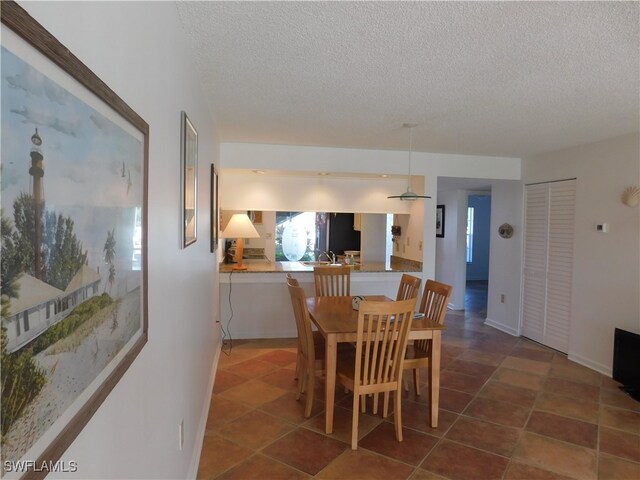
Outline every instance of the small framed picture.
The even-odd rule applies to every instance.
[[[181,114],[181,182],[182,194],[181,198],[182,204],[181,212],[182,222],[182,249],[188,246],[196,241],[197,231],[197,153],[198,148],[197,141],[197,132],[195,128],[184,111]]]
[[[220,217],[219,208],[218,179],[218,175],[214,165],[215,164],[211,164],[210,177],[210,188],[211,196],[210,203],[211,201],[210,209],[211,217],[210,222],[211,226],[210,241],[211,242],[210,249],[211,253],[215,252],[218,246],[219,234],[219,221]]]
[[[437,205],[436,212],[436,237],[440,238],[444,238],[445,234],[445,205]]]

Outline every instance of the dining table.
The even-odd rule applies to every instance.
[[[327,434],[333,433],[333,424],[338,343],[356,343],[358,315],[358,310],[353,309],[351,296],[323,296],[321,297],[308,297],[306,301],[311,320],[325,339],[325,430]],[[429,389],[430,426],[436,429],[438,425],[438,413],[440,378],[440,362],[442,333],[445,327],[434,320],[422,317],[413,319],[408,339],[432,339],[431,356],[428,369]],[[393,301],[384,295],[367,295],[364,300],[375,301]]]

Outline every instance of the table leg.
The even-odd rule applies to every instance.
[[[431,355],[428,369],[429,383],[430,422],[431,428],[437,428],[438,423],[440,376],[441,346],[441,331],[437,330],[433,332]]]
[[[337,351],[337,338],[333,335],[328,335],[325,340],[326,341],[325,350],[325,430],[327,434],[331,434],[333,430],[334,405],[335,397],[336,373]]]

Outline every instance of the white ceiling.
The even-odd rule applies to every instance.
[[[638,131],[640,127],[639,2],[190,2],[178,1],[178,12],[201,74],[204,93],[217,122],[220,141],[384,149],[407,149],[409,132],[400,126],[406,121],[420,124],[414,131],[414,150],[438,152],[523,157]]]

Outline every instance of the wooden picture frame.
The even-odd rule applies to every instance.
[[[444,238],[445,234],[445,205],[437,205],[436,210],[436,237],[440,238]]]
[[[198,134],[193,124],[188,117],[185,111],[181,111],[181,118],[181,202],[182,248],[185,248],[197,241],[197,183],[198,153]]]
[[[263,212],[261,211],[249,210],[251,211],[247,211],[247,214],[251,221],[254,225],[262,224],[262,216]]]
[[[211,164],[210,175],[210,189],[211,195],[210,216],[211,214],[210,223],[211,227],[210,238],[211,243],[210,250],[213,254],[217,249],[219,241],[220,220],[219,203],[218,175],[213,163]]]
[[[137,357],[148,339],[147,240],[149,125],[111,89],[17,3],[3,0],[0,4],[2,56],[2,148],[0,159],[2,167],[2,390],[0,397],[2,412],[2,476],[42,478],[55,466],[58,472],[73,472],[77,465],[57,463]],[[25,210],[33,213],[31,222],[15,222]],[[5,241],[16,236],[26,241],[16,243]]]

